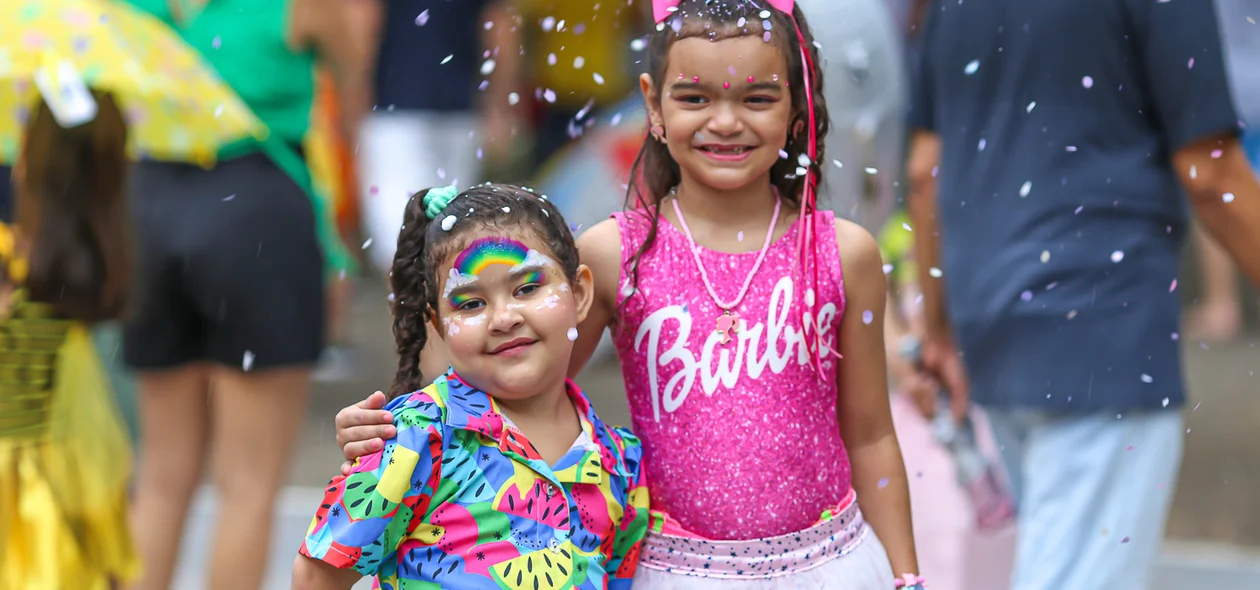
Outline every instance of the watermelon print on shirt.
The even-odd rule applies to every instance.
[[[555,466],[549,466],[520,431],[510,426],[492,398],[449,373],[422,390],[393,400],[385,408],[393,412],[397,436],[387,440],[383,451],[360,459],[349,476],[333,478],[299,553],[341,568],[353,568],[367,576],[377,576],[377,587],[385,590],[576,589],[630,589],[648,522],[648,493],[641,474],[641,444],[628,430],[607,428],[594,413],[587,398],[572,381],[566,387],[580,417],[582,434]]]

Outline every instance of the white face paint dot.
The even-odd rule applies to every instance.
[[[449,232],[453,227],[457,221],[457,217],[453,215],[449,215],[442,220],[441,225],[442,230]]]
[[[964,69],[964,73],[967,75],[971,75],[977,72],[980,66],[979,60],[973,60],[967,64]]]
[[[1084,76],[1082,79],[1082,86],[1087,89],[1091,88],[1094,84],[1094,79],[1090,76]]]
[[[1032,185],[1031,181],[1027,181],[1022,184],[1020,189],[1019,194],[1021,198],[1025,198],[1029,195],[1031,191]]]
[[[1110,258],[1113,263],[1118,263],[1122,261],[1124,257],[1123,251],[1116,250],[1111,254]]]
[[[870,310],[864,310],[862,314],[862,319],[863,323],[868,325],[873,322],[873,312]]]
[[[576,327],[572,327],[567,331],[567,336],[570,341],[576,341],[579,335],[578,331]]]

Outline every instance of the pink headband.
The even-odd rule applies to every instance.
[[[654,19],[657,24],[662,22],[673,12],[671,9],[676,8],[681,2],[681,0],[653,0]],[[781,11],[791,15],[793,10],[795,0],[763,0],[771,6]]]

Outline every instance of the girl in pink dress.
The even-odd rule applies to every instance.
[[[578,241],[581,257],[595,275],[596,302],[580,328],[569,373],[579,373],[607,328],[616,343],[635,429],[642,441],[654,517],[634,582],[652,590],[727,588],[756,589],[862,590],[921,586],[911,529],[906,475],[890,415],[883,334],[885,283],[878,245],[861,227],[815,208],[815,189],[825,163],[822,141],[828,127],[818,54],[802,11],[789,0],[656,0],[653,4],[657,25],[649,40],[642,87],[651,127],[638,159],[629,192],[632,208],[586,231]],[[339,439],[350,457],[380,449],[378,436],[388,433],[378,395],[338,415]]]

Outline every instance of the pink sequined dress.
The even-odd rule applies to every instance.
[[[722,312],[706,290],[685,233],[662,217],[655,242],[639,263],[637,286],[626,266],[647,236],[652,219],[642,210],[614,214],[620,229],[623,265],[618,296],[620,325],[614,329],[614,339],[627,390],[634,429],[643,442],[656,531],[645,545],[640,571],[693,571],[700,577],[742,578],[752,569],[802,573],[825,561],[857,550],[863,538],[870,537],[871,560],[884,585],[892,586],[883,551],[862,520],[851,492],[851,469],[837,419],[837,363],[833,357],[824,360],[822,376],[811,367],[813,356],[803,335],[800,297],[816,298],[821,338],[831,350],[838,350],[838,331],[845,308],[843,278],[831,211],[818,211],[819,292],[814,293],[812,274],[807,281],[795,262],[800,220],[770,246],[764,262],[738,308],[741,326],[726,345],[715,327]],[[719,298],[733,300],[755,263],[758,251],[733,255],[701,248],[699,253]],[[717,553],[730,553],[721,574],[714,570]],[[674,587],[672,582],[654,578],[647,587]],[[788,534],[805,531],[825,534],[809,536]],[[698,587],[679,577],[685,588]]]

